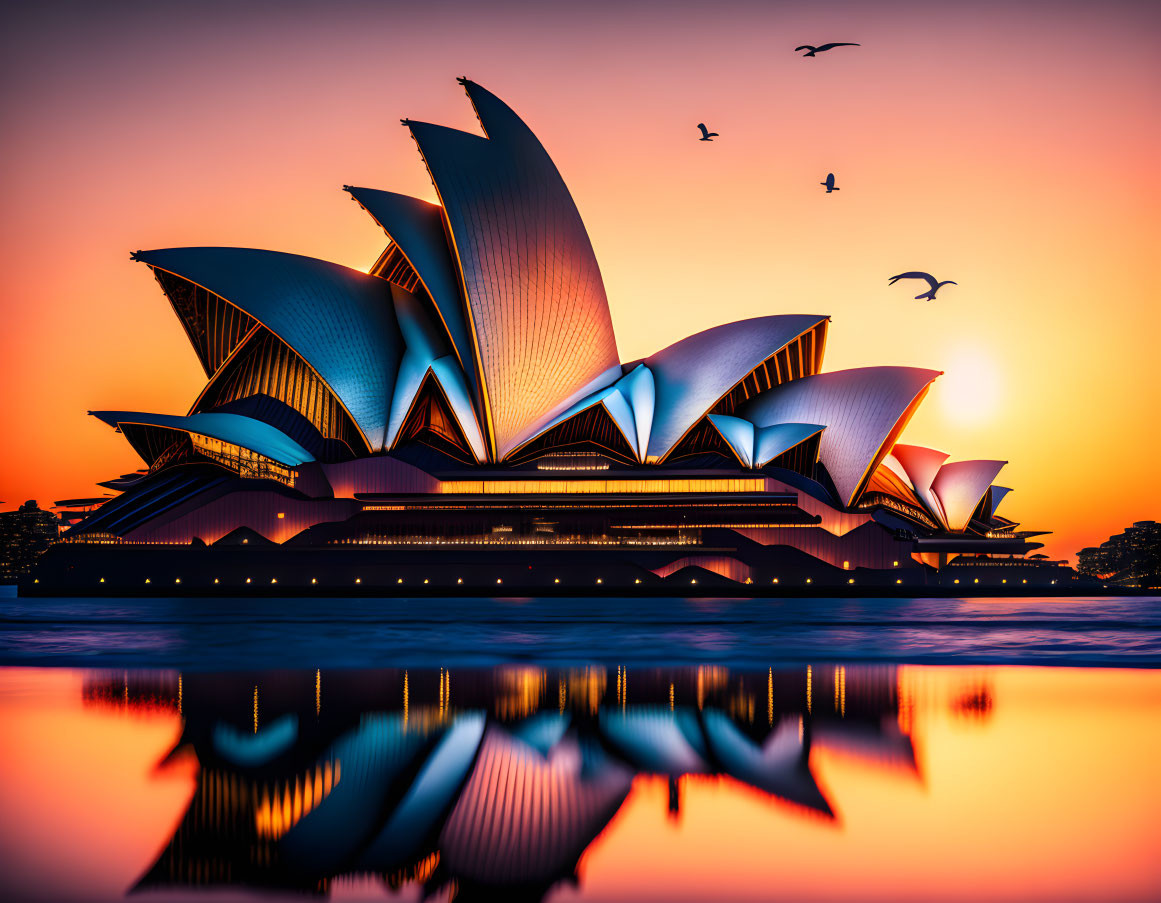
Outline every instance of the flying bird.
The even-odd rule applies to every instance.
[[[911,271],[891,277],[889,285],[893,285],[897,281],[903,279],[918,279],[925,280],[930,286],[929,290],[919,295],[915,296],[915,300],[935,300],[936,294],[940,287],[949,284],[957,284],[956,282],[950,281],[938,281],[931,275],[925,272]]]
[[[802,57],[813,57],[818,53],[830,50],[836,47],[847,46],[861,46],[860,44],[848,42],[831,42],[820,46],[802,45],[795,48],[795,51],[808,50]]]
[[[712,141],[714,137],[719,136],[719,133],[713,132],[709,132],[705,124],[700,122],[697,127],[701,130],[702,136],[701,141]]]
[[[842,190],[835,186],[835,177],[833,173],[829,173],[825,181],[818,184],[826,186],[826,194],[836,190]]]

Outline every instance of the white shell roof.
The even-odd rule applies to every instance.
[[[764,392],[741,407],[737,413],[760,426],[772,426],[783,422],[825,424],[820,443],[820,460],[826,468],[845,506],[852,505],[866,480],[889,449],[886,445],[904,424],[939,371],[902,367],[870,367],[825,373],[794,380]]]
[[[137,252],[133,258],[203,287],[244,311],[284,341],[314,369],[349,413],[373,450],[383,448],[397,368],[403,353],[403,344],[391,301],[390,286],[385,280],[333,263],[293,254],[240,248],[204,247]]]
[[[661,461],[694,425],[726,394],[760,364],[789,343],[827,319],[827,316],[794,314],[753,318],[720,325],[685,338],[648,357],[644,362],[654,375],[656,404],[646,460]]]
[[[997,475],[1007,462],[991,460],[972,460],[942,465],[931,486],[939,499],[945,513],[948,530],[960,533],[967,527],[973,512]]]
[[[593,248],[573,200],[550,157],[528,127],[503,102],[473,82],[462,80],[488,138],[423,122],[407,122],[423,156],[443,206],[466,293],[469,324],[482,383],[486,423],[495,460],[503,460],[560,413],[593,392],[615,381],[621,373],[608,302]]]
[[[293,439],[266,422],[237,414],[207,412],[185,416],[123,411],[91,411],[90,414],[119,429],[122,424],[150,426],[203,435],[251,450],[287,466],[297,466],[314,460],[313,456]]]

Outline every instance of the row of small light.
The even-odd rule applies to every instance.
[[[959,578],[955,578],[953,581],[954,584],[958,584],[961,582]],[[973,581],[973,584],[979,584],[980,582],[979,578],[975,578]],[[1006,584],[1008,579],[1004,578],[1001,581],[1002,584]],[[1023,584],[1027,584],[1027,579],[1022,579],[1021,582]],[[1052,580],[1050,585],[1055,585],[1057,580]]]
[[[598,577],[595,581],[595,585],[603,585],[603,579]],[[779,585],[780,579],[776,577],[772,579],[772,585]],[[806,577],[804,583],[808,585],[812,583],[814,578]],[[311,578],[311,585],[318,585],[318,578]],[[397,578],[396,584],[400,585],[404,584],[404,578]],[[849,578],[847,582],[851,586],[856,582],[854,578]],[[243,581],[247,584],[252,584],[252,578],[248,577]],[[181,577],[174,579],[174,584],[181,584]],[[151,584],[151,578],[144,578],[144,584]],[[216,586],[221,582],[219,578],[214,578],[213,582]],[[278,584],[277,578],[271,578],[270,584]],[[354,578],[354,584],[361,584],[361,578]],[[463,585],[463,578],[457,578],[457,585]],[[692,578],[689,584],[696,585],[698,579]],[[427,577],[421,582],[426,585],[431,582]],[[961,582],[959,578],[954,578],[953,583],[957,585]],[[496,585],[502,584],[502,578],[496,578]],[[554,584],[561,584],[560,578],[554,578]],[[104,584],[107,580],[102,576],[98,582]],[[903,579],[896,579],[895,584],[903,584]],[[641,578],[635,578],[634,583],[641,584]],[[979,578],[975,578],[972,584],[980,584]],[[1027,579],[1022,579],[1020,584],[1027,585]],[[1005,585],[1008,581],[1005,577],[1000,582]],[[1055,579],[1051,581],[1051,585],[1055,585],[1057,581]],[[39,579],[35,579],[33,583],[39,583]]]
[[[603,579],[599,577],[595,579],[595,585],[603,585]],[[405,583],[404,578],[397,578],[396,584],[401,585]],[[779,585],[779,578],[776,577],[771,580],[773,585]],[[311,578],[311,585],[318,585],[318,578]],[[807,584],[812,584],[813,578],[807,577],[804,582]],[[698,582],[696,578],[691,578],[690,584],[695,586]],[[247,577],[244,582],[246,584],[252,584],[252,578]],[[144,578],[144,584],[151,584],[151,578]],[[277,578],[271,578],[270,584],[278,584]],[[220,584],[220,578],[214,578],[213,583],[216,585]],[[356,584],[361,584],[361,578],[355,578],[353,582]],[[174,580],[174,584],[181,584],[181,578],[179,577]],[[850,577],[847,584],[855,584],[855,579]],[[422,582],[425,585],[430,583],[429,578],[424,578]],[[635,577],[634,584],[641,584],[642,580]],[[463,585],[463,578],[457,578],[457,584]],[[560,578],[554,578],[554,584],[561,584]],[[502,578],[496,578],[496,584],[502,584]],[[101,577],[98,582],[102,584],[106,582],[105,578]],[[895,581],[898,585],[903,583],[902,579],[898,579]],[[954,582],[958,584],[960,580],[956,579]],[[977,578],[974,583],[980,583]],[[1007,580],[1002,581],[1006,584]],[[1026,579],[1022,582],[1027,583]],[[1056,581],[1052,581],[1054,585]]]

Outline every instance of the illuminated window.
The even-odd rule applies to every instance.
[[[441,494],[614,494],[627,493],[642,494],[665,493],[755,493],[768,491],[765,478],[731,478],[703,479],[665,479],[527,480],[523,479],[503,480],[457,480],[441,482],[440,489]]]
[[[284,519],[285,517],[285,513],[283,512],[278,512],[276,516],[277,516],[278,519]]]
[[[245,478],[271,479],[289,486],[294,486],[296,471],[274,460],[249,449],[198,433],[189,433],[194,451]],[[284,512],[279,512],[276,516],[280,519],[284,518]]]

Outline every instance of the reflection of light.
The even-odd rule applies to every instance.
[[[260,837],[279,838],[330,794],[341,778],[341,762],[337,759],[317,766],[301,777],[296,776],[292,784],[288,781],[274,787],[269,791],[264,791],[255,812],[255,828]]]
[[[948,361],[945,374],[936,382],[934,390],[938,396],[945,418],[956,423],[973,423],[982,421],[993,416],[999,396],[1000,380],[995,363],[981,349],[963,348],[952,353]]]

